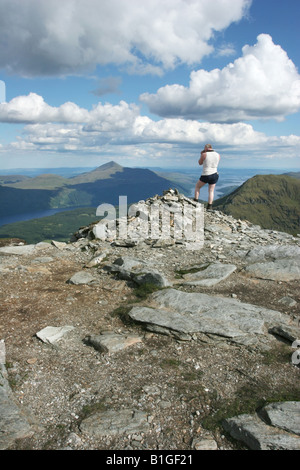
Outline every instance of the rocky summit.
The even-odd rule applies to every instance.
[[[299,414],[300,312],[300,237],[277,231],[266,230],[245,220],[238,220],[219,211],[212,211],[172,189],[131,206],[126,212],[120,206],[118,217],[106,216],[113,208],[107,207],[95,224],[79,228],[69,243],[52,242],[27,245],[15,239],[0,248],[1,299],[0,336],[0,449],[143,450],[188,450],[283,449],[300,450]]]

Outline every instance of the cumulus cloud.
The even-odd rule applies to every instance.
[[[257,43],[253,46],[244,46],[242,56],[222,69],[215,69],[211,71],[200,70],[191,72],[189,88],[178,84],[170,85],[160,88],[155,95],[146,93],[140,96],[141,101],[147,104],[151,112],[163,117],[180,117],[222,122],[234,122],[254,119],[271,118],[281,120],[287,115],[300,111],[300,77],[295,66],[281,47],[274,44],[272,38],[266,34],[260,34],[257,39]]]
[[[212,52],[213,48],[209,43],[215,31],[222,31],[232,23],[238,21],[247,13],[252,0],[184,0],[152,0],[148,2],[137,0],[111,0],[107,1],[91,0],[0,0],[0,67],[8,72],[31,76],[64,75],[76,73],[105,64],[127,64],[135,71],[141,73],[160,73],[161,69],[173,68],[179,63],[195,64],[200,62],[203,57]]]
[[[151,159],[167,158],[171,155],[180,159],[180,155],[184,159],[184,151],[188,154],[198,152],[204,143],[211,142],[219,149],[237,151],[241,154],[258,153],[264,157],[273,158],[284,149],[288,149],[288,154],[292,159],[300,149],[300,136],[267,137],[263,132],[258,132],[249,124],[241,122],[237,123],[222,123],[200,122],[196,120],[177,118],[163,118],[159,120],[154,120],[147,116],[141,115],[140,108],[135,104],[129,104],[123,101],[116,105],[99,103],[90,110],[82,108],[71,102],[65,103],[58,107],[48,105],[41,96],[32,93],[26,96],[19,96],[6,103],[0,103],[0,121],[4,122],[25,123],[22,133],[12,144],[1,147],[1,152],[12,150],[22,152],[42,152],[105,155],[112,159],[114,154],[144,158],[145,152],[148,156],[147,163]]]
[[[260,147],[267,145],[300,146],[300,137],[295,136],[294,140],[285,138],[268,138],[265,134],[255,131],[251,125],[244,123],[222,124],[180,119],[163,119],[155,122],[146,116],[142,116],[122,102],[117,106],[111,107],[110,105],[98,107],[90,117],[89,123],[38,123],[26,125],[23,131],[23,137],[19,137],[13,146],[22,149],[34,147],[38,150],[66,151],[67,150],[97,153],[105,147],[124,146],[132,149],[141,148],[145,145],[153,145],[158,147],[167,146],[170,151],[177,146],[193,148],[199,148],[206,142],[212,142],[217,146],[232,148],[248,149],[255,146]]]
[[[108,127],[115,121],[121,127],[126,120],[130,119],[139,112],[139,108],[135,104],[129,105],[125,101],[121,101],[118,105],[114,106],[108,103],[103,105],[100,101],[91,111],[81,107],[72,102],[67,102],[58,107],[53,107],[47,104],[41,96],[31,92],[29,95],[15,97],[10,102],[4,103],[0,103],[0,122],[21,123],[32,123],[53,122],[68,123],[77,122],[97,125],[100,129],[101,126]]]
[[[196,165],[200,150],[204,143],[211,142],[218,150],[222,156],[231,159],[251,159],[252,165],[257,158],[260,165],[265,160],[281,158],[284,151],[285,158],[297,160],[300,150],[300,137],[295,135],[287,136],[267,136],[263,133],[257,131],[248,123],[220,124],[179,119],[163,119],[159,121],[153,121],[149,117],[137,115],[123,120],[123,124],[112,119],[109,126],[86,125],[82,123],[39,123],[26,125],[22,136],[1,150],[3,152],[13,149],[14,154],[28,152],[36,155],[47,154],[59,155],[68,153],[72,155],[89,156],[94,155],[98,158],[120,159],[134,160],[134,164],[138,161],[148,165],[152,162],[174,165],[176,161],[180,165],[192,158]]]

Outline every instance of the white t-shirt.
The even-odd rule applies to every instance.
[[[206,157],[204,161],[203,166],[202,175],[209,175],[213,174],[217,172],[218,165],[219,163],[220,157],[219,153],[218,153],[214,151],[207,151],[206,153]]]

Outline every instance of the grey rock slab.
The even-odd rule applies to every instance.
[[[97,437],[110,436],[114,436],[125,433],[129,434],[142,432],[146,432],[149,428],[149,424],[147,420],[147,414],[142,411],[138,411],[129,409],[115,410],[110,409],[105,411],[96,413],[83,420],[80,425],[80,430],[85,434]]]
[[[224,429],[234,438],[245,443],[247,447],[253,450],[300,450],[300,438],[296,435],[266,424],[256,415],[252,415],[244,414],[230,419],[224,420],[223,425]]]
[[[210,263],[206,268],[204,264],[202,269],[194,273],[188,273],[183,276],[184,280],[184,284],[191,285],[200,285],[209,287],[215,285],[228,277],[236,270],[236,266],[232,264],[227,264],[217,262],[215,263]]]
[[[281,324],[286,322],[285,317],[279,312],[240,302],[235,299],[212,296],[200,293],[187,293],[172,288],[168,288],[150,295],[150,306],[134,306],[129,312],[129,316],[135,321],[145,324],[148,329],[176,335],[180,334],[189,335],[196,333],[203,333],[234,341],[241,344],[255,344],[260,338],[268,336],[268,326]]]
[[[0,450],[6,450],[18,439],[30,437],[34,434],[33,428],[28,417],[24,411],[16,402],[8,382],[6,369],[4,364],[5,360],[5,343],[1,339],[0,372]]]
[[[300,246],[296,245],[283,245],[279,246],[275,244],[273,245],[259,246],[252,249],[248,251],[246,258],[249,263],[253,263],[260,262],[264,260],[276,260],[284,258],[288,258],[292,259],[298,257],[296,258],[300,258]]]
[[[36,245],[31,244],[33,245],[12,246],[2,247],[0,249],[0,254],[7,255],[16,255],[20,256],[25,255],[30,255],[35,251]]]
[[[132,280],[139,285],[150,283],[158,286],[159,287],[167,287],[172,284],[167,280],[165,276],[158,271],[153,268],[153,263],[144,261],[139,259],[126,257],[120,257],[115,260],[113,264],[106,266],[105,269],[113,273],[117,273],[121,279],[128,280]]]
[[[89,272],[84,271],[80,271],[76,273],[67,281],[67,283],[77,285],[82,285],[86,284],[95,283],[96,282],[96,278]]]
[[[105,266],[105,269],[110,272],[115,273],[119,273],[124,279],[128,279],[129,280],[131,276],[131,272],[145,267],[149,264],[142,260],[134,258],[126,257],[118,257],[112,264],[108,265]]]
[[[157,286],[158,287],[162,287],[162,288],[171,286],[171,282],[163,275],[159,272],[154,270],[149,270],[145,272],[144,270],[140,270],[143,272],[134,273],[133,272],[131,276],[134,281],[139,285],[149,284],[153,284]]]
[[[120,351],[126,348],[134,345],[142,341],[141,337],[137,335],[133,334],[119,334],[111,332],[103,334],[97,335],[92,335],[88,336],[85,340],[86,343],[91,345],[97,350],[103,353],[112,353]]]
[[[298,258],[285,258],[277,259],[273,261],[269,261],[260,263],[255,263],[245,268],[245,271],[252,276],[257,278],[269,280],[282,281],[286,281],[286,282],[300,279],[300,257]]]
[[[278,300],[278,303],[282,304],[288,307],[293,307],[297,305],[297,302],[292,298],[288,296],[285,296]]]
[[[52,344],[56,345],[55,344],[64,336],[71,331],[75,329],[73,328],[75,327],[66,325],[67,326],[60,327],[56,327],[48,326],[36,333],[36,336],[45,343]]]
[[[212,438],[206,437],[202,438],[196,439],[198,438],[193,439],[192,444],[192,449],[199,450],[199,451],[204,450],[205,451],[218,450],[218,446],[216,441]]]
[[[284,402],[273,403],[266,406],[261,410],[260,416],[269,424],[276,427],[280,428],[286,431],[300,435],[300,401],[290,401]]]

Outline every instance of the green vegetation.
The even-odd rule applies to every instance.
[[[264,406],[274,402],[295,401],[299,401],[299,389],[291,387],[288,390],[272,389],[268,383],[261,380],[260,381],[256,380],[248,385],[240,388],[232,400],[223,400],[215,396],[212,400],[212,412],[202,419],[201,423],[203,427],[211,431],[214,431],[218,428],[222,429],[222,421],[242,414],[253,414]]]
[[[42,241],[56,240],[59,241],[69,241],[72,235],[81,227],[86,226],[97,220],[96,213],[96,208],[88,207],[73,210],[60,212],[54,215],[38,219],[22,222],[18,222],[0,227],[0,238],[20,238],[24,240],[29,244],[33,244]]]
[[[7,176],[6,179],[6,183],[0,183],[7,186],[19,189],[42,189],[40,190],[49,189],[56,189],[61,187],[67,184],[67,180],[61,176],[53,174],[41,174],[36,177],[32,178],[26,177],[28,178],[20,178],[15,182],[7,182]]]
[[[239,219],[247,220],[264,228],[287,232],[294,235],[299,233],[300,221],[300,180],[296,178],[284,175],[257,175],[247,181],[235,191],[228,195],[215,201],[214,208]]]
[[[49,204],[51,208],[62,208],[75,207],[79,205],[83,206],[87,205],[88,206],[92,205],[92,195],[85,191],[77,190],[74,188],[64,188],[52,197],[51,198]]]

